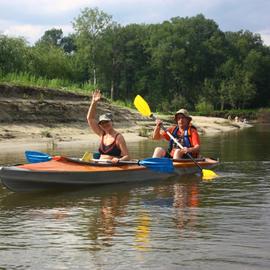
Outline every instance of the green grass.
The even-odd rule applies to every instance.
[[[87,83],[81,84],[72,82],[68,80],[60,79],[54,78],[56,79],[50,79],[33,75],[29,73],[21,72],[19,73],[11,73],[4,75],[0,73],[0,83],[12,84],[12,85],[28,87],[48,88],[66,91],[78,94],[90,95],[91,92],[99,86],[94,87],[94,85]],[[134,108],[132,101],[128,100],[123,101],[121,100],[117,100],[111,101],[109,97],[105,93],[105,97],[109,100],[115,105],[122,108]]]
[[[134,108],[133,102],[129,100],[115,100],[111,101],[113,104],[119,107],[121,107]]]
[[[44,77],[36,76],[26,72],[20,72],[18,73],[10,73],[4,75],[0,73],[0,83],[4,83],[11,84],[18,86],[49,88],[61,90],[75,93],[80,94],[89,95],[91,91],[98,87],[93,85],[89,83],[85,83],[81,84],[72,82],[68,80],[55,78],[56,79],[49,79]],[[217,111],[211,110],[206,113],[199,110],[202,108],[197,108],[198,110],[194,112],[191,112],[192,115],[197,115],[212,116],[217,117],[228,118],[229,114],[233,118],[236,116],[243,118],[247,118],[249,120],[256,119],[260,117],[269,119],[269,114],[270,108],[265,108],[260,110],[256,109],[234,110],[229,110]],[[120,107],[130,108],[134,108],[133,101],[127,100],[117,100],[111,101],[109,97],[107,97],[112,103]],[[172,121],[173,113],[164,113],[160,112],[155,114],[164,120]],[[144,131],[141,132],[144,133]]]
[[[46,88],[50,88],[62,90],[81,94],[85,94],[89,95],[89,91],[90,92],[94,90],[94,86],[92,84],[86,83],[82,84],[74,83],[68,80],[60,79],[50,79],[29,74],[30,73],[25,73],[19,72],[21,73],[11,73],[4,75],[0,76],[0,82],[3,83],[10,83],[19,86],[37,87]]]

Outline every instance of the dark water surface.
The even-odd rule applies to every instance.
[[[242,131],[223,134],[213,137],[202,137],[204,156],[219,157],[222,163],[215,171],[221,176],[210,182],[203,182],[199,176],[181,177],[174,177],[163,181],[129,185],[125,184],[91,188],[71,191],[16,194],[0,187],[0,269],[270,269],[270,125],[262,125]],[[150,155],[156,142],[147,141],[130,145],[131,153],[136,157],[146,157]],[[23,153],[0,153],[0,165],[23,162]],[[86,149],[56,149],[60,154],[79,155]],[[90,151],[97,146],[92,145]]]

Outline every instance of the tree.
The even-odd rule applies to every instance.
[[[119,54],[121,50],[120,42],[121,38],[119,33],[121,32],[121,28],[118,24],[113,24],[105,30],[102,37],[99,41],[99,50],[97,50],[97,58],[99,59],[98,64],[98,68],[97,68],[101,83],[100,82],[101,86],[105,89],[110,89],[110,96],[113,101],[118,94],[118,89],[119,77],[120,67]]]
[[[148,72],[148,63],[149,57],[145,49],[144,43],[147,38],[147,27],[144,25],[132,24],[127,26],[119,28],[117,33],[118,34],[113,47],[113,55],[114,67],[118,68],[114,72],[118,90],[118,97],[121,97],[125,99],[131,99],[137,94],[141,92],[147,93],[147,83],[144,81],[147,80]]]
[[[97,59],[96,57],[97,53],[97,44],[98,40],[102,35],[106,29],[112,24],[112,16],[109,15],[102,11],[97,8],[89,9],[91,8],[85,8],[78,17],[74,19],[73,25],[76,34],[76,38],[78,51],[80,51],[82,56],[84,54],[83,60],[87,64],[89,71],[90,78],[89,79],[93,78],[93,84],[96,85],[97,81],[96,75]]]
[[[63,33],[62,29],[60,29],[52,28],[52,29],[45,31],[44,35],[43,35],[37,43],[37,45],[40,44],[45,44],[49,46],[53,46],[60,47],[63,37]]]
[[[70,36],[66,36],[61,39],[60,44],[61,48],[63,48],[63,49],[66,53],[71,54],[75,52],[76,50],[75,39],[75,35],[73,34],[68,35]]]
[[[153,69],[156,70],[156,80],[160,81],[157,84],[161,89],[163,95],[170,99],[176,94],[184,97],[187,102],[187,106],[193,109],[199,98],[205,78],[214,78],[217,67],[224,61],[225,57],[222,47],[225,43],[225,38],[223,34],[219,29],[217,24],[213,21],[207,19],[201,14],[191,18],[183,18],[177,17],[158,25],[153,26],[150,38],[150,44],[149,49],[152,57],[151,62]]]
[[[0,72],[5,74],[7,73],[18,72],[22,72],[27,71],[27,66],[29,58],[29,49],[28,49],[26,41],[22,38],[11,38],[4,35],[0,35]]]
[[[53,46],[46,46],[43,44],[40,43],[31,49],[31,59],[28,64],[31,74],[38,76],[45,77],[49,79],[55,79],[57,78],[62,79],[73,80],[74,79],[73,70],[73,66],[70,57],[67,56],[62,48],[60,48]]]
[[[254,88],[253,91],[255,91],[253,101],[250,105],[251,107],[255,107],[259,105],[262,106],[269,106],[270,102],[269,103],[270,97],[270,79],[269,75],[270,69],[270,49],[265,48],[261,48],[256,50],[254,49],[250,50],[243,63],[243,68],[246,72],[248,74],[250,83],[252,84]]]
[[[38,46],[54,47],[61,48],[68,54],[69,54],[73,53],[76,49],[75,42],[75,35],[71,34],[67,36],[63,36],[63,32],[62,29],[58,29],[52,28],[52,29],[45,31],[45,32],[41,38],[37,41],[35,45]]]

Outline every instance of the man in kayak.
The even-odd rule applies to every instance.
[[[100,137],[100,145],[98,150],[100,154],[100,159],[110,159],[113,163],[117,163],[124,160],[129,160],[129,156],[128,151],[125,140],[122,134],[118,133],[113,127],[113,118],[111,113],[106,113],[99,116],[98,123],[95,118],[96,116],[96,107],[101,98],[101,94],[100,90],[95,90],[92,94],[92,100],[88,111],[87,118],[88,123],[90,128]]]
[[[170,157],[174,159],[188,158],[187,153],[191,155],[195,158],[199,156],[200,144],[200,139],[197,130],[191,123],[192,118],[186,109],[179,109],[175,114],[174,118],[176,125],[170,127],[166,130],[173,135],[183,147],[181,150],[174,141],[170,138],[166,132],[162,130],[160,126],[162,123],[160,119],[157,119],[155,128],[153,134],[153,139],[156,140],[166,139],[170,143],[167,151],[160,147],[156,147],[153,154],[153,157]]]

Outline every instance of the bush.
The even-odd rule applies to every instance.
[[[200,99],[200,100],[195,106],[196,111],[200,113],[201,114],[208,115],[212,113],[214,109],[214,106],[209,102],[208,102],[203,98]]]
[[[258,113],[258,121],[266,123],[270,123],[270,108],[266,109],[267,108],[263,108],[259,110]]]

